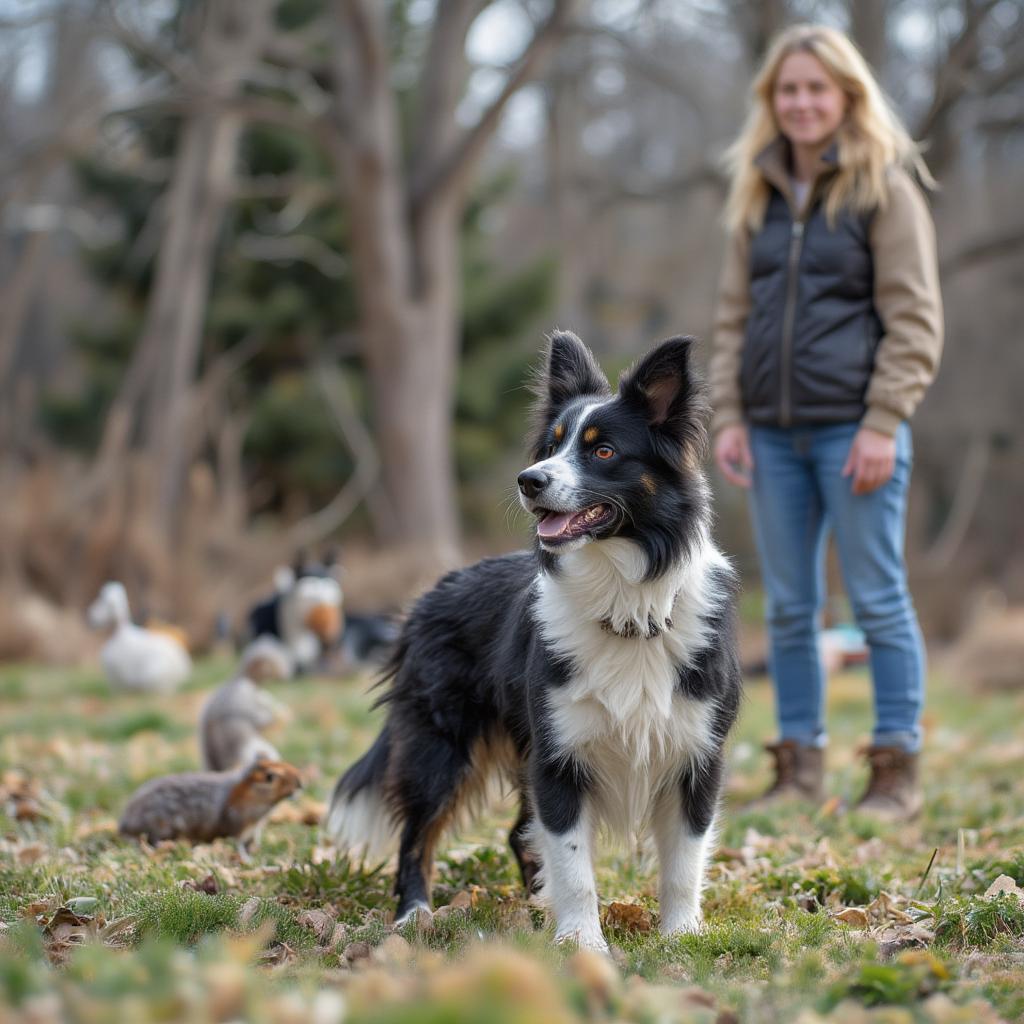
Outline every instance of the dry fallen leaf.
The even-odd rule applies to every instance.
[[[326,944],[329,950],[335,951],[345,943],[348,936],[348,925],[340,923],[335,923],[331,934]]]
[[[711,1009],[714,1009],[717,1003],[716,997],[711,993],[704,989],[695,986],[683,989],[679,993],[682,1002]]]
[[[331,939],[335,926],[335,917],[322,909],[309,909],[298,914],[296,920],[299,925],[312,931],[316,936],[319,945],[324,945]]]
[[[206,984],[206,997],[207,1008],[211,1020],[220,1021],[241,1019],[245,1006],[246,971],[242,963],[235,961],[225,961],[218,963],[208,964],[202,973]]]
[[[461,918],[468,915],[468,910],[450,905],[442,905],[433,912],[431,924],[445,921],[451,918]],[[420,921],[416,921],[419,930]]]
[[[580,950],[569,959],[567,966],[572,975],[582,984],[594,1011],[605,1012],[621,989],[622,985],[621,975],[616,967],[608,958],[590,950]]]
[[[139,915],[131,914],[115,920],[108,923],[98,931],[98,937],[107,945],[116,946],[128,943],[139,919]]]
[[[297,952],[286,943],[278,941],[270,944],[257,958],[260,963],[267,966],[277,967],[297,959]]]
[[[859,908],[850,907],[837,912],[832,915],[834,919],[859,928],[866,928],[869,924],[869,918],[867,913],[863,910]]]
[[[533,919],[528,908],[521,903],[514,903],[500,908],[499,913],[503,928],[512,931],[523,931],[530,932],[534,931]]]
[[[984,893],[985,898],[992,898],[1002,893],[1011,894],[1024,903],[1024,891],[1018,886],[1013,878],[1007,875],[1003,874],[996,878]]]
[[[638,932],[650,932],[653,926],[652,914],[642,905],[614,902],[608,906],[605,917],[605,925],[610,928]]]
[[[17,862],[22,865],[28,865],[35,864],[46,856],[47,852],[47,848],[45,844],[38,842],[33,842],[19,845],[15,852],[15,858]]]
[[[262,905],[262,898],[254,896],[246,900],[239,909],[238,914],[238,921],[243,927],[248,925],[256,915]]]
[[[475,904],[475,894],[464,890],[457,893],[451,900],[448,905],[454,909],[470,910]]]
[[[44,816],[41,808],[36,800],[30,797],[19,797],[12,800],[13,808],[13,817],[19,821],[36,821]]]
[[[178,883],[180,888],[210,895],[215,895],[219,893],[220,889],[217,880],[212,874],[208,874],[202,880],[197,882],[193,879],[185,879]]]
[[[349,944],[344,948],[343,955],[348,962],[352,963],[369,959],[371,952],[369,944],[364,941],[357,941]]]
[[[407,966],[412,956],[412,948],[408,941],[398,934],[391,934],[373,951],[372,957],[375,962],[392,967],[403,967]]]
[[[23,916],[28,917],[38,918],[42,915],[51,913],[61,905],[61,901],[55,896],[51,895],[39,900],[34,901],[26,906],[23,911]]]
[[[298,803],[290,801],[283,802],[276,807],[270,817],[270,821],[300,824],[317,827],[322,820],[326,811],[326,804],[312,799],[308,798]]]
[[[744,861],[744,851],[740,849],[727,847],[718,847],[714,854],[713,859],[720,862],[726,862],[735,861],[740,862]]]
[[[944,962],[928,950],[918,949],[911,949],[901,953],[898,958],[898,962],[911,966],[926,966],[934,976],[943,980],[949,980],[949,971]]]
[[[892,921],[902,924],[914,924],[916,918],[900,909],[900,905],[908,905],[907,900],[903,897],[891,895],[883,891],[868,905],[866,909],[872,920],[880,922]]]
[[[905,949],[927,947],[934,941],[935,935],[933,931],[921,925],[899,925],[885,928],[875,933],[873,937],[878,944],[878,950],[879,958],[883,960],[889,959]]]
[[[59,929],[80,928],[88,925],[93,919],[91,914],[78,914],[65,905],[58,909],[44,926],[44,933],[51,934],[56,934]]]

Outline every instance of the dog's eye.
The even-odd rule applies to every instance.
[[[600,445],[594,451],[594,455],[598,458],[604,460],[610,459],[616,454],[613,448],[607,445]]]
[[[554,454],[555,448],[555,444],[546,445],[541,454],[543,459],[550,458]]]

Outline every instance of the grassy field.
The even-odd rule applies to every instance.
[[[201,662],[191,686],[171,699],[112,694],[98,674],[11,666],[0,671],[0,1022],[188,1020],[415,1022],[552,1022],[584,1020],[654,1022],[979,1022],[1024,1020],[1024,904],[1013,893],[985,896],[998,876],[1024,886],[1024,693],[973,695],[941,676],[931,679],[924,778],[929,807],[921,823],[889,831],[843,812],[864,780],[854,749],[868,737],[868,678],[859,672],[842,676],[831,687],[830,801],[812,815],[795,808],[771,815],[743,815],[736,808],[765,784],[760,742],[772,732],[767,684],[753,681],[731,749],[731,782],[718,854],[711,868],[702,934],[666,942],[656,933],[656,870],[650,851],[604,849],[598,881],[616,963],[551,945],[543,913],[526,905],[504,836],[511,808],[504,807],[444,845],[435,882],[435,906],[447,906],[429,929],[390,931],[390,869],[367,870],[334,861],[314,825],[336,775],[368,745],[376,726],[365,678],[301,680],[272,687],[295,717],[271,738],[308,780],[301,797],[277,808],[252,863],[241,863],[233,845],[140,847],[116,836],[115,819],[129,792],[152,775],[197,767],[194,725],[204,695],[231,670],[227,659]]]

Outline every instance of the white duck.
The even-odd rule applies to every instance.
[[[167,635],[137,626],[131,621],[127,596],[124,586],[118,582],[108,582],[102,587],[98,596],[88,610],[88,621],[93,628],[110,630],[110,634],[101,651],[101,663],[108,678],[113,685],[123,689],[167,693],[176,690],[191,672],[191,660],[181,644]]]

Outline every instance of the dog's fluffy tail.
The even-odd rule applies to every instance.
[[[389,856],[396,846],[397,832],[393,814],[386,799],[384,784],[391,748],[390,730],[385,726],[369,751],[340,778],[334,789],[323,824],[324,831],[335,843],[353,856],[371,860],[381,860]]]

